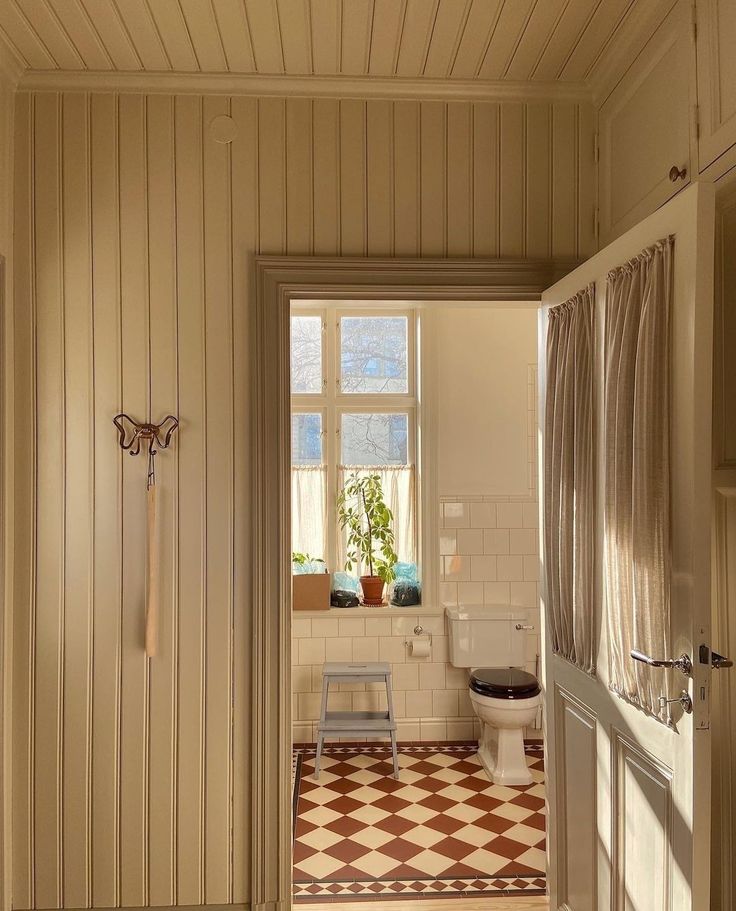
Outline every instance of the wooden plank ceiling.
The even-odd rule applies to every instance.
[[[652,0],[0,0],[0,33],[26,70],[44,71],[173,72],[397,77],[459,80],[584,83],[633,9]]]

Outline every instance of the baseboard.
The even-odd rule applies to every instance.
[[[134,906],[116,907],[114,911],[255,911],[256,908],[264,911],[285,911],[289,906],[289,902],[274,902],[270,903],[257,904],[243,903],[219,904],[182,905],[170,906]],[[93,908],[64,908],[63,911],[112,911],[109,907]],[[14,911],[33,911],[33,909],[14,909]]]
[[[423,718],[409,718],[397,719],[397,737],[400,742],[433,742],[445,740],[473,740],[478,738],[479,730],[479,723],[476,716],[444,718],[439,717]],[[317,720],[293,721],[292,726],[292,742],[297,743],[312,743],[316,741]],[[525,732],[525,739],[542,740],[543,731],[529,727]],[[354,741],[354,737],[340,738],[347,741]],[[379,741],[386,740],[384,737],[371,738]]]

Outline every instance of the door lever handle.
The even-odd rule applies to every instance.
[[[690,676],[692,672],[692,661],[686,653],[675,659],[656,659],[649,656],[637,649],[630,650],[630,656],[636,660],[646,664],[652,667],[673,668],[677,669],[686,676]]]
[[[713,651],[711,653],[711,658],[712,668],[715,670],[720,669],[724,669],[733,667],[734,661]]]

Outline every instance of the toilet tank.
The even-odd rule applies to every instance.
[[[461,607],[448,607],[446,611],[449,637],[449,654],[451,665],[458,667],[519,667],[525,664],[526,630],[515,628],[525,626],[528,622],[524,611],[505,605],[470,605]]]

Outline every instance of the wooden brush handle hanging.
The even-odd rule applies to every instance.
[[[149,456],[150,466],[146,493],[147,501],[147,579],[145,625],[145,649],[147,657],[154,657],[157,653],[158,647],[159,607],[159,562],[157,524],[157,491],[154,466],[155,450]]]
[[[159,424],[139,423],[126,414],[120,413],[112,420],[118,430],[120,446],[134,456],[141,452],[141,442],[148,440],[148,467],[146,487],[146,568],[145,617],[145,652],[147,657],[155,657],[158,651],[159,609],[159,559],[157,509],[157,495],[155,469],[155,457],[159,449],[168,449],[173,432],[178,428],[178,420],[170,414]]]

